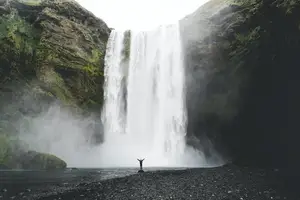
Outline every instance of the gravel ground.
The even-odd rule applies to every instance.
[[[168,171],[146,172],[142,174],[137,174],[125,177],[102,181],[98,182],[82,183],[71,189],[62,193],[53,193],[52,195],[36,197],[36,199],[51,200],[57,199],[69,200],[92,200],[99,199],[108,200],[112,199],[117,200],[125,200],[130,199],[134,200],[151,199],[178,199],[213,200],[277,200],[281,199],[286,200],[300,200],[300,187],[291,187],[290,183],[286,176],[279,170],[274,169],[270,170],[262,169],[256,169],[244,167],[238,167],[233,165],[223,166],[224,167],[205,169],[194,169],[175,171]]]

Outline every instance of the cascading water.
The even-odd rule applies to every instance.
[[[126,64],[124,54],[124,32],[113,30],[108,41],[105,63],[105,103],[102,118],[104,124],[105,140],[100,150],[100,158],[102,165],[111,167],[116,166],[137,166],[136,158],[146,158],[145,163],[146,166],[162,166],[171,167],[180,166],[182,167],[203,166],[207,165],[201,153],[187,146],[185,141],[187,117],[186,118],[185,97],[185,75],[184,71],[182,51],[179,28],[179,24],[162,26],[152,31],[142,32],[137,32],[131,31],[131,35],[129,63]],[[126,100],[123,98],[126,91]],[[124,72],[128,70],[128,74]]]
[[[105,125],[105,132],[111,134],[106,134],[105,137],[106,142],[115,141],[115,138],[119,136],[117,135],[124,132],[124,125],[123,121],[124,117],[124,111],[123,109],[124,101],[122,98],[122,80],[124,77],[124,73],[122,73],[122,55],[124,35],[123,32],[118,32],[113,30],[108,41],[106,54],[105,61],[105,74],[104,95],[105,105],[103,113],[104,113],[103,121]]]

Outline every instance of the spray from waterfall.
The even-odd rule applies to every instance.
[[[208,165],[202,153],[187,146],[185,141],[186,131],[187,117],[185,105],[185,78],[183,62],[183,55],[178,24],[161,26],[154,30],[145,32],[130,32],[130,55],[126,55],[126,43],[125,32],[113,30],[108,41],[105,63],[105,102],[102,117],[105,135],[104,142],[101,146],[99,158],[104,166],[110,167],[117,166],[136,166],[136,158],[146,158],[145,165],[150,166],[183,167],[195,167]]]
[[[102,112],[102,118],[104,133],[104,144],[94,143],[95,132],[101,135],[99,120],[97,116],[84,117],[73,113],[56,102],[42,109],[40,114],[32,116],[19,116],[19,120],[13,126],[18,128],[20,139],[25,142],[29,149],[56,155],[66,161],[69,167],[97,168],[106,167],[138,167],[137,158],[145,158],[144,167],[209,167],[219,165],[224,163],[207,160],[202,152],[186,145],[187,112],[185,107],[186,87],[184,64],[178,24],[167,26],[162,26],[154,30],[145,32],[125,31],[112,30],[107,46],[105,61],[104,105]],[[34,102],[30,95],[26,95],[19,103],[15,102],[10,106],[6,106],[6,112],[15,113],[23,107],[30,109],[33,104],[35,108],[44,106],[43,102]]]

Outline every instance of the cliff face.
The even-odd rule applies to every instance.
[[[100,108],[102,101],[102,90],[104,58],[106,45],[110,31],[106,24],[102,21],[73,1],[52,1],[48,0],[38,1],[30,1],[12,0],[7,3],[1,3],[0,16],[1,23],[0,28],[1,32],[0,41],[0,59],[1,67],[0,76],[1,82],[0,84],[1,92],[8,91],[7,86],[17,85],[17,82],[35,89],[34,94],[50,97],[55,97],[59,99],[64,103],[69,105],[76,104],[85,108],[95,107]],[[36,81],[33,85],[32,80]]]
[[[297,101],[299,97],[296,87],[299,83],[297,75],[299,71],[297,67],[300,63],[298,53],[300,49],[300,31],[299,27],[300,3],[296,1],[263,1],[259,0],[251,1],[234,1],[224,3],[224,1],[212,0],[197,11],[181,21],[183,39],[186,53],[188,96],[189,125],[188,129],[189,135],[193,134],[200,138],[206,136],[218,147],[225,146],[237,163],[243,163],[261,165],[282,165],[287,166],[300,165],[294,158],[300,150],[296,142],[299,138],[296,133],[298,129],[296,125]],[[225,149],[220,148],[221,153]]]
[[[61,105],[69,106],[75,108],[80,111],[92,110],[98,113],[101,107],[103,98],[103,74],[105,50],[110,31],[106,24],[74,1],[54,0],[14,0],[6,1],[0,0],[0,113],[0,135],[7,135],[10,145],[19,145],[18,142],[12,142],[10,138],[19,132],[18,127],[16,125],[19,119],[27,115],[34,115],[40,112],[52,102],[59,101]],[[37,162],[36,167],[42,167],[43,163],[39,166],[39,159],[49,158],[52,163],[50,156],[34,153],[33,159]],[[2,160],[8,156],[12,155],[16,155],[16,151],[10,154],[2,155]],[[25,155],[28,149],[25,148],[20,152]],[[0,151],[5,150],[4,146],[0,146]],[[3,137],[0,137],[0,143],[4,141]],[[0,164],[4,166],[6,164],[0,161]],[[12,163],[9,167],[16,167]]]

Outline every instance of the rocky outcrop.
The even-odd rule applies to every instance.
[[[0,169],[27,169],[44,170],[63,169],[67,166],[66,162],[55,156],[50,154],[40,153],[33,151],[26,151],[22,145],[20,141],[14,140],[8,136],[0,135]]]
[[[66,105],[78,105],[84,108],[100,108],[102,103],[102,90],[104,58],[106,46],[110,30],[105,23],[83,8],[74,1],[65,1],[61,0],[55,1],[48,0],[34,1],[11,0],[6,4],[2,2],[0,13],[0,28],[1,32],[0,39],[0,60],[1,66],[0,77],[1,81],[0,85],[1,93],[13,90],[7,87],[16,86],[18,82],[20,87],[34,89],[34,95],[48,99],[57,98]]]
[[[297,78],[299,64],[298,53],[300,49],[299,19],[300,5],[297,1],[280,0],[274,1],[227,1],[212,0],[194,13],[181,21],[183,40],[186,52],[188,99],[189,123],[188,127],[189,135],[195,135],[199,138],[207,136],[216,146],[225,145],[237,163],[245,163],[259,165],[267,165],[300,166],[298,162],[293,159],[300,150],[296,142],[299,138],[296,133],[298,129],[296,123],[298,97],[296,88],[299,82]],[[220,147],[219,151],[224,152]]]

